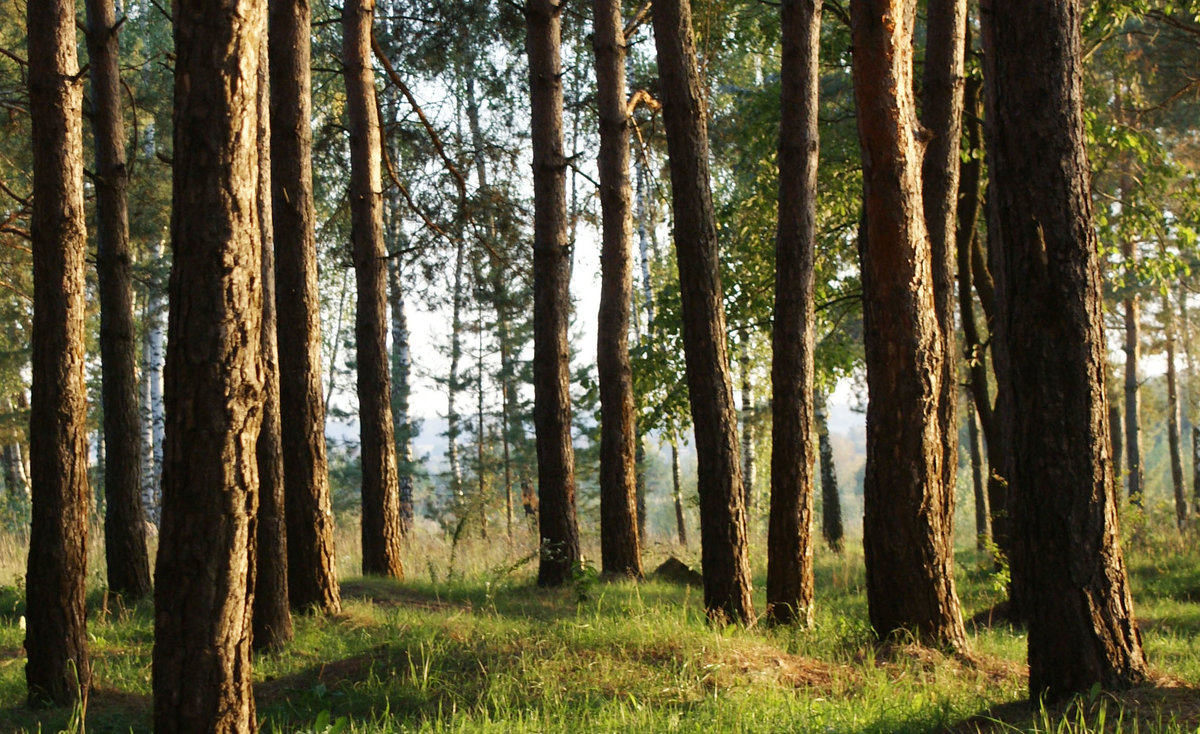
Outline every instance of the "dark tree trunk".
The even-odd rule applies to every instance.
[[[748,530],[753,523],[752,514],[754,503],[754,488],[756,471],[755,452],[755,431],[754,420],[755,410],[753,400],[751,373],[751,362],[747,335],[743,331],[743,343],[738,359],[740,383],[740,393],[741,407],[740,411],[741,431],[740,435],[742,471],[744,496],[743,500],[747,519]]]
[[[1121,489],[1123,473],[1123,446],[1124,424],[1120,406],[1116,399],[1109,403],[1109,428],[1111,439],[1110,457],[1113,465],[1114,487],[1119,495]]]
[[[538,464],[539,521],[541,545],[538,585],[555,587],[567,581],[580,556],[578,528],[576,518],[574,453],[571,438],[571,408],[569,390],[569,351],[567,333],[570,306],[569,289],[570,250],[568,246],[565,185],[566,163],[563,139],[563,96],[560,54],[562,5],[559,0],[528,0],[525,6],[531,97],[534,192],[534,415]]]
[[[840,497],[832,446],[830,439],[827,418],[827,403],[825,393],[814,393],[814,418],[819,446],[823,510],[822,523],[823,536],[830,549],[839,554],[843,552],[844,534]]]
[[[92,119],[96,158],[97,271],[100,301],[100,337],[105,449],[105,549],[109,589],[133,600],[148,595],[152,589],[141,495],[141,453],[136,372],[136,345],[133,319],[126,189],[128,181],[124,139],[116,17],[112,0],[87,0],[88,29],[86,34],[92,81],[93,112]]]
[[[772,444],[770,514],[768,540],[767,594],[768,614],[774,622],[811,625],[813,617],[813,483],[814,272],[816,197],[818,153],[818,106],[821,0],[785,0],[782,6],[781,132],[779,152],[779,213],[776,246],[776,266],[772,377]]]
[[[1146,667],[1118,537],[1117,503],[1109,453],[1100,275],[1095,235],[1092,225],[1082,100],[1080,37],[1081,3],[1076,0],[988,0],[982,8],[988,110],[986,120],[993,212],[992,247],[997,300],[997,376],[1005,389],[1004,432],[1010,451],[1007,472],[1022,585],[1026,588],[1031,701],[1055,700],[1100,684],[1109,688],[1124,688],[1145,680]]]
[[[262,424],[256,448],[256,455],[259,474],[259,506],[256,523],[257,556],[253,561],[256,566],[253,617],[253,645],[255,649],[277,649],[293,637],[287,582],[287,554],[284,475],[281,432],[278,345],[275,284],[271,170],[269,54],[267,34],[261,40],[258,73],[259,90],[258,111],[258,176],[256,193],[261,231],[262,313],[261,346],[264,371]]]
[[[636,442],[635,409],[628,341],[632,296],[632,233],[630,167],[630,120],[626,105],[625,72],[625,42],[620,0],[595,0],[593,21],[601,147],[598,160],[603,234],[601,259],[602,273],[597,355],[601,408],[601,446],[600,465],[602,570],[607,574],[641,577],[642,571],[637,518],[635,448]]]
[[[399,485],[390,401],[391,393],[387,356],[386,251],[383,239],[382,200],[381,137],[370,53],[375,0],[349,0],[343,8],[343,51],[350,136],[351,168],[350,195],[352,226],[353,257],[357,283],[356,336],[357,387],[361,427],[362,497],[362,573],[402,578]]]
[[[960,168],[962,119],[964,103],[964,66],[967,13],[967,0],[929,0],[927,10],[926,48],[922,83],[921,124],[931,137],[925,151],[922,165],[923,205],[931,258],[934,304],[944,354],[938,403],[938,420],[943,449],[942,472],[941,513],[948,521],[946,528],[951,548],[953,544],[952,524],[958,464],[957,377],[957,341],[955,333],[956,240],[958,183]]]
[[[1141,460],[1140,409],[1140,384],[1138,374],[1140,358],[1140,295],[1132,293],[1123,300],[1124,328],[1124,342],[1123,349],[1126,359],[1124,370],[1124,425],[1126,456],[1128,465],[1126,476],[1129,503],[1139,506],[1142,504],[1143,486],[1143,474]],[[1130,262],[1129,268],[1136,268],[1136,253],[1131,242],[1123,243],[1123,254]]]
[[[255,448],[262,420],[263,400],[261,246],[258,212],[258,56],[266,20],[265,3],[246,0],[218,8],[196,0],[174,1],[175,87],[172,240],[173,255],[165,378],[167,419],[163,473],[162,520],[155,586],[155,641],[153,657],[154,723],[157,732],[251,732],[257,729],[250,664],[256,516],[259,480]]]
[[[751,597],[743,487],[739,459],[736,412],[734,407],[718,259],[718,242],[710,189],[709,154],[704,95],[697,66],[689,0],[659,0],[652,10],[671,174],[677,262],[679,266],[686,370],[698,458],[702,558],[706,609],[713,620],[749,622],[755,619]]]
[[[917,0],[861,0],[852,5],[853,67],[859,134],[863,150],[866,226],[861,248],[869,401],[867,415],[867,460],[864,487],[864,539],[869,613],[872,625],[881,637],[906,629],[923,641],[964,649],[966,638],[953,578],[952,518],[943,468],[945,458],[941,427],[945,345],[935,304],[933,268],[923,206],[921,164],[924,152],[912,92],[912,34],[916,17]]]
[[[32,219],[34,306],[32,342],[32,402],[30,418],[30,476],[32,491],[32,517],[26,584],[26,680],[30,704],[67,704],[87,697],[91,673],[86,640],[85,597],[87,520],[90,501],[87,473],[86,399],[84,329],[86,239],[83,182],[82,98],[75,42],[75,4],[66,0],[45,0],[27,4],[28,72],[33,153],[34,201]]]
[[[276,301],[278,322],[286,327],[279,352],[281,433],[283,450],[289,599],[293,609],[316,608],[331,615],[341,610],[340,593],[336,576],[332,515],[325,437],[325,409],[321,381],[321,344],[311,161],[311,95],[310,58],[311,10],[307,0],[271,0],[270,7],[271,130],[272,208],[276,254]]]

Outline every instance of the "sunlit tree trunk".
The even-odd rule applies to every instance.
[[[32,511],[26,581],[26,679],[29,704],[86,702],[92,676],[87,645],[85,597],[87,525],[90,497],[87,475],[87,448],[84,327],[86,239],[83,176],[82,96],[75,42],[75,4],[66,0],[45,0],[27,5],[28,77],[33,159],[32,249],[34,286],[31,367],[30,468]]]
[[[689,0],[657,0],[652,11],[671,176],[677,261],[679,269],[686,370],[698,458],[702,561],[707,613],[716,621],[753,622],[754,616],[750,587],[745,505],[737,438],[737,416],[734,406],[718,258],[719,248],[710,187],[708,134],[704,97],[698,67]]]
[[[154,729],[165,732],[252,732],[257,730],[250,663],[256,515],[259,483],[256,448],[263,410],[261,235],[258,211],[258,56],[266,23],[266,3],[246,0],[217,7],[198,0],[174,0],[175,64],[174,167],[171,234],[173,254],[166,372],[167,422],[163,478],[163,514],[155,582],[155,640],[153,656]]]

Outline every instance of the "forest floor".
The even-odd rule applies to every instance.
[[[295,640],[283,650],[255,658],[255,693],[262,732],[615,732],[1200,732],[1200,547],[1165,530],[1149,533],[1144,525],[1125,544],[1135,588],[1135,603],[1153,673],[1152,684],[1119,694],[1093,691],[1061,706],[1032,708],[1026,701],[1025,634],[1003,623],[987,624],[987,613],[1002,597],[1003,580],[974,548],[959,551],[958,582],[972,649],[964,659],[902,642],[880,646],[867,625],[861,552],[853,548],[838,557],[822,547],[817,554],[817,620],[811,629],[709,626],[705,618],[700,589],[662,580],[603,582],[591,571],[558,591],[535,588],[531,541],[469,541],[452,548],[439,537],[424,538],[410,547],[406,582],[343,576],[343,613],[332,617],[297,616]],[[102,572],[94,570],[88,622],[95,682],[85,712],[87,732],[150,731],[153,610],[149,600],[124,608],[101,589]],[[29,710],[25,705],[20,542],[0,538],[0,583],[0,731],[82,731],[80,710]],[[657,544],[647,552],[648,570],[672,554],[694,563],[697,551]],[[353,527],[341,531],[343,572],[355,564]],[[761,568],[755,602],[762,608]]]

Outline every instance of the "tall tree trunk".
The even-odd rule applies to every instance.
[[[1082,101],[1079,0],[988,2],[982,7],[987,107],[986,121],[993,216],[990,227],[997,300],[997,377],[1004,388],[1004,437],[1011,450],[1006,468],[1021,576],[1014,580],[1026,587],[1031,701],[1054,700],[1099,684],[1115,689],[1144,681],[1146,666],[1118,538],[1117,503],[1109,454],[1100,277],[1095,232],[1092,226]]]
[[[603,573],[640,578],[642,571],[637,515],[636,446],[635,405],[628,342],[632,297],[632,230],[630,168],[631,121],[626,102],[625,67],[625,42],[620,0],[594,0],[594,42],[601,145],[598,161],[602,212],[601,295],[598,328],[597,361],[601,407],[600,485],[601,499],[601,556]]]
[[[1193,425],[1192,432],[1192,452],[1193,474],[1193,515],[1200,518],[1200,425]]]
[[[1189,511],[1184,483],[1184,476],[1180,444],[1180,405],[1178,397],[1178,381],[1176,365],[1176,325],[1175,314],[1169,296],[1164,292],[1162,299],[1162,314],[1165,324],[1165,346],[1167,387],[1168,438],[1172,483],[1176,507],[1177,525],[1181,532],[1186,529]]]
[[[1128,468],[1126,474],[1129,502],[1138,506],[1142,505],[1143,479],[1140,422],[1140,384],[1138,376],[1140,357],[1140,296],[1131,290],[1123,302],[1124,324],[1124,340],[1123,349],[1126,358],[1124,371],[1125,433],[1125,445]],[[1137,256],[1131,240],[1122,241],[1122,253],[1131,269],[1135,268]]]
[[[576,511],[574,453],[571,438],[571,408],[569,390],[569,350],[567,334],[570,307],[569,292],[570,253],[567,241],[566,182],[566,160],[563,148],[563,97],[560,53],[562,5],[559,0],[527,0],[525,10],[530,77],[535,215],[534,220],[534,413],[538,467],[539,524],[541,543],[538,585],[555,587],[567,581],[580,556]]]
[[[461,341],[463,328],[462,311],[464,305],[465,273],[464,269],[466,244],[464,237],[457,237],[454,276],[452,287],[452,314],[449,375],[447,377],[447,458],[449,467],[451,496],[453,503],[461,508],[463,501],[462,473],[459,455],[458,440],[462,430],[459,425],[460,415],[457,409],[457,397],[460,390],[460,365],[462,353]]]
[[[3,469],[5,486],[10,498],[18,499],[22,501],[28,500],[30,496],[30,490],[28,478],[24,468],[24,463],[21,457],[21,444],[15,441],[3,447]]]
[[[391,394],[387,356],[386,275],[387,254],[383,239],[382,202],[381,139],[371,54],[371,38],[375,0],[350,0],[343,8],[343,59],[347,91],[347,114],[350,130],[351,171],[350,192],[353,252],[357,289],[356,322],[355,326],[362,469],[362,573],[402,578],[399,484],[390,400]]]
[[[87,699],[91,675],[86,639],[85,598],[87,519],[90,501],[87,473],[86,401],[84,332],[86,239],[83,182],[82,97],[75,43],[75,4],[66,0],[46,0],[27,5],[28,75],[33,154],[33,194],[32,233],[34,300],[32,343],[32,407],[30,417],[30,474],[32,489],[32,518],[26,582],[26,680],[30,704],[64,704]]]
[[[718,257],[718,242],[710,189],[709,154],[704,95],[699,74],[689,0],[659,0],[652,9],[671,174],[677,262],[679,267],[686,370],[698,457],[702,559],[706,608],[713,621],[752,622],[754,617],[750,586],[745,508],[737,438],[737,418],[733,400]]]
[[[670,441],[671,453],[672,481],[672,494],[676,520],[678,543],[686,549],[688,545],[683,501],[683,497],[678,440],[677,436],[673,434]]]
[[[648,221],[649,209],[646,204],[644,167],[640,158],[635,158],[634,163],[636,188],[635,195],[639,257],[643,304],[646,314],[646,326],[642,337],[647,340],[652,339],[654,334],[654,298],[650,270],[651,244]],[[636,437],[636,450],[635,459],[637,466],[636,506],[639,538],[644,542],[647,537],[646,520],[647,488],[645,474],[645,449],[642,435]]]
[[[822,520],[822,530],[825,541],[834,552],[839,554],[843,552],[844,534],[840,496],[827,419],[827,396],[822,392],[814,392],[814,418],[819,447],[821,476],[823,515]]]
[[[777,232],[773,361],[771,492],[768,549],[767,592],[768,613],[775,622],[811,625],[813,617],[813,448],[814,308],[813,300],[818,150],[819,58],[821,0],[785,0],[782,7],[782,85],[779,160],[779,215]]]
[[[165,428],[165,416],[163,388],[163,371],[165,355],[163,318],[167,309],[163,295],[166,288],[152,282],[147,289],[144,313],[143,362],[143,410],[145,446],[146,453],[143,464],[143,474],[142,503],[148,519],[158,525],[161,515],[161,480],[163,457],[163,443]],[[154,239],[150,246],[150,262],[160,262],[163,258],[163,242]]]
[[[104,481],[105,497],[105,547],[109,589],[134,600],[151,593],[151,582],[144,519],[141,503],[141,454],[136,373],[136,355],[132,305],[126,188],[128,181],[125,151],[116,18],[112,0],[87,0],[87,43],[92,81],[93,112],[92,118],[96,156],[97,269],[101,311],[100,339],[102,370],[102,396],[106,453]]]
[[[927,11],[926,49],[922,84],[921,125],[931,137],[925,150],[921,170],[923,188],[922,199],[930,250],[935,311],[940,333],[943,358],[938,409],[938,420],[943,450],[942,469],[941,514],[946,520],[944,527],[949,547],[953,547],[953,521],[958,462],[957,379],[957,341],[955,333],[956,238],[958,181],[960,172],[961,134],[964,100],[964,67],[967,14],[967,0],[929,0]]]
[[[263,34],[259,50],[258,149],[259,164],[256,196],[261,232],[262,313],[261,346],[264,371],[262,424],[256,448],[256,457],[259,475],[259,505],[256,527],[257,550],[253,610],[253,645],[255,649],[277,649],[293,638],[293,631],[287,583],[287,554],[285,497],[280,408],[280,381],[276,306],[271,169],[269,54],[268,35]]]
[[[864,167],[866,232],[860,243],[863,276],[865,348],[870,399],[867,414],[867,460],[864,487],[864,539],[869,613],[872,625],[882,637],[907,629],[923,640],[963,650],[967,642],[953,579],[952,508],[945,483],[941,404],[947,355],[936,303],[930,243],[925,224],[921,172],[923,152],[912,92],[912,35],[916,18],[916,0],[863,0],[852,5],[853,72]]]
[[[163,513],[155,585],[155,641],[153,657],[154,722],[157,732],[253,732],[257,727],[251,677],[251,647],[256,515],[259,479],[255,450],[263,411],[261,236],[258,214],[258,56],[266,19],[266,3],[247,0],[218,8],[196,0],[174,2],[175,68],[172,264],[166,374],[167,416],[163,485]]]
[[[311,156],[311,9],[307,0],[271,0],[269,22],[271,86],[272,210],[276,263],[276,302],[278,323],[288,324],[289,336],[279,349],[281,433],[283,449],[289,597],[293,609],[316,608],[330,615],[341,611],[340,592],[336,576],[332,513],[325,438],[325,404],[321,382],[321,343]]]
[[[976,547],[978,551],[985,551],[992,541],[986,489],[983,479],[983,468],[982,453],[980,443],[980,433],[977,413],[973,405],[968,407],[968,429],[971,471],[973,487],[974,506],[976,537]]]

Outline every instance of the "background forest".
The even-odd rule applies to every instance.
[[[623,7],[631,190],[632,291],[627,328],[636,421],[636,512],[645,581],[601,582],[601,380],[597,369],[603,225],[596,26],[590,4],[568,3],[561,9],[570,412],[581,557],[559,589],[531,592],[539,551],[539,473],[534,410],[535,269],[534,128],[526,39],[528,9],[513,2],[376,0],[370,63],[379,125],[390,410],[404,538],[395,540],[405,571],[371,571],[369,472],[356,373],[370,356],[355,333],[363,296],[356,278],[353,87],[341,4],[312,0],[311,13],[312,223],[320,333],[318,352],[330,505],[334,598],[292,605],[330,613],[295,615],[295,638],[254,659],[259,722],[267,730],[802,730],[1193,731],[1200,725],[1197,518],[1200,514],[1200,125],[1200,7],[1190,0],[1092,0],[1082,3],[1084,120],[1102,284],[1109,423],[1124,545],[1156,687],[1122,698],[1099,692],[1027,711],[1023,627],[1009,607],[1010,561],[992,534],[999,454],[993,345],[996,298],[987,208],[991,182],[983,142],[984,96],[979,6],[968,3],[955,261],[954,371],[957,496],[951,537],[970,654],[953,641],[928,647],[924,633],[878,648],[868,617],[863,557],[867,384],[860,242],[865,227],[863,165],[852,58],[850,3],[825,0],[819,28],[819,162],[813,223],[813,444],[819,470],[812,521],[820,534],[811,625],[708,627],[696,572],[651,572],[671,556],[701,568],[699,479],[685,362],[685,323],[662,81],[648,5]],[[0,731],[58,727],[123,731],[149,727],[154,608],[145,582],[114,582],[106,427],[97,209],[96,82],[83,83],[84,190],[89,234],[85,313],[89,511],[87,591],[93,694],[47,713],[23,708],[25,567],[31,521],[30,408],[33,373],[33,141],[26,1],[0,0],[0,725]],[[769,2],[694,0],[691,10],[707,125],[713,203],[754,596],[762,593],[771,497],[772,411],[782,72],[780,6]],[[137,407],[138,495],[152,552],[161,541],[166,360],[171,249],[177,53],[167,1],[116,2],[120,112],[123,117]],[[918,5],[914,49],[919,93],[933,1]],[[280,311],[279,352],[309,335]],[[78,3],[80,67],[90,70],[87,10]]]

